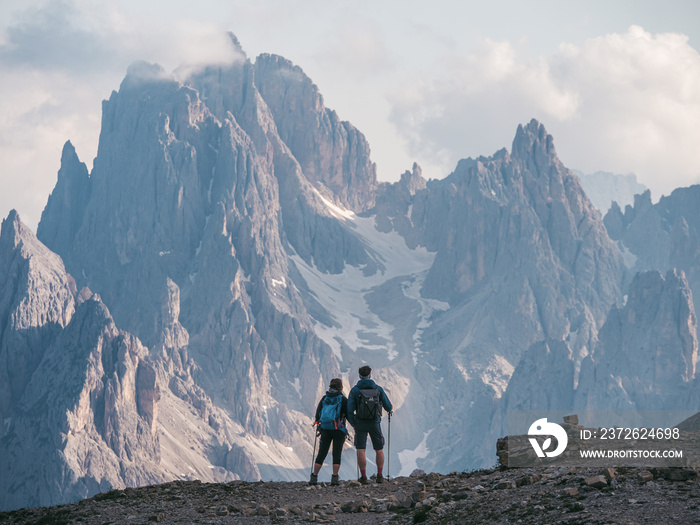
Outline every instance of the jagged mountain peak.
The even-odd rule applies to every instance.
[[[161,65],[140,60],[134,62],[128,66],[126,74],[120,86],[120,91],[132,88],[137,90],[143,83],[166,82],[172,81],[175,78],[165,70]]]
[[[274,54],[262,53],[255,60],[256,76],[260,76],[262,87],[272,80],[268,76],[274,76],[279,77],[277,80],[288,85],[298,85],[301,92],[306,100],[311,102],[313,109],[320,112],[324,110],[325,106],[323,97],[319,90],[318,86],[308,77],[301,67],[295,64],[290,60],[282,56]]]
[[[235,52],[240,55],[243,59],[247,59],[247,55],[244,50],[237,36],[233,32],[229,31],[227,34],[233,47]]]
[[[12,209],[8,214],[7,218],[2,221],[2,226],[0,232],[0,239],[5,239],[5,242],[9,244],[11,243],[13,247],[16,246],[25,228],[26,228],[21,221],[18,213],[16,209]]]
[[[28,263],[31,259],[31,268],[41,270],[47,268],[63,270],[63,264],[60,258],[40,242],[32,230],[23,223],[18,212],[13,209],[9,213],[7,218],[3,220],[0,230],[0,258],[3,258],[8,265],[15,256],[15,252]],[[6,278],[10,277],[4,274]]]
[[[411,171],[407,170],[401,175],[399,183],[410,195],[414,195],[418,191],[426,188],[427,182],[422,175],[422,168],[415,161]]]
[[[554,146],[553,137],[548,133],[543,125],[533,118],[529,123],[524,126],[519,124],[512,144],[511,155],[514,159],[526,159],[531,156],[540,157],[544,154],[551,157],[556,157],[556,152]]]
[[[73,173],[77,172],[86,177],[88,176],[88,171],[85,163],[81,162],[75,148],[69,139],[64,145],[61,156],[60,167],[58,174],[58,177],[67,176]]]
[[[75,148],[70,140],[67,140],[64,145],[62,150],[61,159],[61,163],[63,164],[68,162],[74,158],[77,158],[77,154]]]
[[[341,121],[336,112],[326,107],[318,88],[303,71],[288,60],[276,55],[263,54],[255,61],[255,84],[273,117],[280,137],[298,162],[306,179],[317,187],[329,189],[337,202],[345,207],[358,212],[367,210],[373,206],[377,187],[376,168],[370,157],[370,148],[363,134],[347,121]]]

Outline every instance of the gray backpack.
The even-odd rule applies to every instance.
[[[357,419],[364,421],[376,421],[382,414],[382,407],[380,397],[380,391],[376,388],[371,388],[369,389],[361,389],[357,404]]]

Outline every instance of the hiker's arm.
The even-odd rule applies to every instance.
[[[388,413],[391,413],[393,408],[391,403],[383,388],[381,390],[381,398],[383,406]]]
[[[354,390],[355,389],[351,390],[348,398],[346,410],[347,410],[347,418],[349,422],[354,429],[355,426],[355,415],[354,413],[356,409],[356,402],[354,394]]]
[[[318,423],[320,420],[320,416],[322,408],[324,398],[322,397],[317,406],[317,409],[315,415],[314,423]]]

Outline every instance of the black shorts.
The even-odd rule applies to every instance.
[[[361,421],[357,420],[355,427],[355,432],[354,445],[357,450],[366,450],[367,438],[368,433],[371,439],[373,448],[375,451],[382,450],[384,446],[384,439],[379,421]]]

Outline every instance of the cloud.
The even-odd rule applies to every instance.
[[[191,71],[195,64],[232,61],[241,58],[225,31],[216,24],[185,19],[167,20],[156,17],[137,17],[110,3],[87,4],[78,0],[50,0],[16,11],[5,19],[6,26],[0,35],[0,131],[0,158],[4,159],[0,169],[0,216],[4,217],[10,209],[17,208],[26,224],[35,229],[47,199],[55,184],[63,144],[70,139],[82,161],[90,168],[95,155],[100,131],[101,101],[108,98],[112,89],[117,89],[129,65],[141,59],[160,63],[171,70],[185,62]]]
[[[658,194],[700,180],[700,71],[700,55],[688,43],[687,36],[670,33],[653,35],[634,25],[627,32],[589,39],[579,46],[564,43],[555,55],[534,60],[521,56],[511,42],[485,40],[478,52],[465,56],[448,55],[423,75],[422,80],[396,90],[391,117],[416,155],[425,157],[449,171],[459,158],[491,153],[504,145],[509,146],[517,124],[534,117],[541,121],[554,136],[559,155],[568,166],[588,171],[601,169],[626,173],[635,171],[641,181]]]
[[[394,62],[384,40],[381,28],[376,22],[363,15],[352,12],[343,11],[341,15],[342,19],[337,21],[323,38],[324,46],[320,47],[315,57],[317,61],[325,67],[337,70],[338,74],[353,75],[356,82],[390,71],[393,67]]]
[[[569,118],[578,108],[579,101],[576,93],[562,89],[552,81],[548,63],[543,60],[527,63],[520,60],[516,50],[509,42],[485,40],[479,50],[466,56],[446,55],[418,80],[395,92],[391,118],[406,137],[414,154],[442,166],[446,173],[464,156],[492,153],[503,146],[503,130],[513,133],[519,123],[536,116],[545,122],[554,118]]]
[[[240,58],[241,54],[232,43],[222,25],[185,18],[169,20],[164,17],[139,17],[108,3],[88,7],[75,0],[51,0],[18,12],[4,31],[0,40],[0,65],[4,68],[25,68],[44,72],[62,71],[79,76],[95,76],[117,69],[122,73],[129,63],[139,60],[148,60],[160,63],[170,69],[182,64],[205,64],[230,62]]]
[[[0,62],[6,67],[18,66],[44,70],[69,70],[75,73],[100,70],[111,65],[121,52],[113,39],[109,39],[110,33],[106,34],[87,20],[71,1],[55,0],[37,7],[31,7],[19,13],[13,21],[5,30],[0,47]]]

